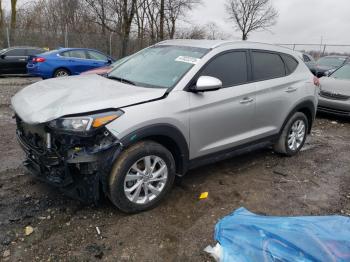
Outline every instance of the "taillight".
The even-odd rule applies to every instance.
[[[315,86],[320,87],[320,81],[318,77],[314,76],[313,81]]]
[[[47,60],[45,58],[41,57],[35,57],[34,59],[33,57],[33,62],[44,62]]]

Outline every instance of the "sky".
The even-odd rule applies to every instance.
[[[260,42],[275,43],[287,43],[320,44],[322,36],[323,43],[332,44],[350,44],[350,34],[348,33],[350,28],[350,0],[271,0],[272,4],[279,13],[277,24],[268,31],[262,32],[254,32],[250,34],[248,40]],[[198,7],[189,14],[191,19],[194,23],[205,24],[209,22],[215,22],[225,32],[233,38],[240,38],[241,36],[239,32],[234,31],[234,24],[228,18],[229,16],[226,11],[225,4],[228,0],[203,0],[203,5]],[[350,51],[350,47],[346,48]]]
[[[268,31],[251,33],[248,40],[261,42],[274,43],[299,43],[320,44],[322,37],[323,43],[332,44],[350,44],[350,35],[348,31],[350,28],[350,0],[271,0],[272,5],[275,7],[279,14],[277,24]],[[226,11],[225,5],[228,0],[202,0],[203,4],[197,7],[188,13],[186,20],[192,23],[204,25],[211,22],[215,22],[223,33],[233,39],[239,39],[241,33],[234,31],[233,22],[228,19],[229,16]],[[10,0],[3,0],[5,8],[9,9],[10,5]],[[18,0],[20,5],[31,0]],[[348,50],[350,53],[350,46]]]

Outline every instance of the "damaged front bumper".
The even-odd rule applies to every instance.
[[[97,203],[101,195],[101,188],[105,194],[107,191],[107,180],[114,161],[120,153],[122,149],[122,144],[111,133],[104,129],[89,136],[83,135],[58,133],[44,125],[29,126],[17,118],[17,129],[16,133],[18,142],[26,154],[25,166],[29,172],[41,180],[57,187],[66,194],[85,203]]]

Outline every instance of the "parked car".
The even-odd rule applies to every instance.
[[[304,62],[312,73],[316,76],[317,76],[317,67],[316,62],[312,56],[306,53],[302,53],[302,58]]]
[[[129,57],[126,57],[122,58],[113,63],[113,64],[105,66],[90,70],[83,72],[79,75],[83,75],[94,74],[103,75],[107,74],[111,71],[117,66],[125,61]]]
[[[55,77],[60,77],[72,75],[78,75],[82,72],[92,69],[97,68],[104,66],[109,65],[114,61],[114,59],[96,50],[91,49],[73,48],[63,48],[51,51],[44,53],[39,56],[33,56],[29,61],[27,65],[27,69],[29,74],[35,76],[41,77],[44,79]]]
[[[319,100],[318,111],[337,115],[341,116],[350,117],[350,64],[345,64],[334,72],[328,77],[324,77],[320,79],[321,87],[319,96]]]
[[[25,74],[27,73],[26,64],[27,66],[27,61],[29,56],[36,55],[44,52],[47,50],[41,49],[43,48],[24,46],[19,46],[17,47],[12,47],[4,49],[0,51],[0,74]]]
[[[12,98],[12,105],[16,113],[18,139],[27,156],[25,166],[40,178],[87,202],[97,201],[102,193],[108,196],[115,205],[124,212],[139,212],[156,206],[167,194],[172,186],[175,176],[183,176],[189,169],[220,160],[259,146],[273,145],[276,152],[289,156],[297,154],[302,147],[313,123],[317,107],[318,82],[295,52],[281,47],[257,43],[201,40],[173,40],[160,43],[138,52],[106,76],[88,75],[71,78],[54,79],[36,83],[24,88]]]
[[[327,56],[320,58],[317,62],[317,68],[316,66],[317,72],[317,77],[321,77],[326,76],[330,74],[340,67],[346,63],[350,61],[350,58],[346,56],[339,56],[333,55],[331,56]]]

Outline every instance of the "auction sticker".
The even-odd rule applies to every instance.
[[[196,65],[194,64],[197,64],[200,60],[200,59],[192,57],[186,56],[180,56],[176,58],[175,61],[187,63]]]

